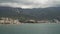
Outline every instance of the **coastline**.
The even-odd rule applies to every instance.
[[[16,25],[21,24],[60,24],[60,23],[19,23],[17,24],[16,22]],[[3,24],[5,24],[4,22]],[[12,25],[13,25],[13,24],[12,23]]]

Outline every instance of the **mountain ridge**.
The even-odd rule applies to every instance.
[[[48,19],[59,19],[60,21],[60,7],[52,7],[44,8],[40,8],[28,9],[16,8],[11,7],[7,7],[3,6],[5,7],[1,6],[3,7],[0,6],[0,16],[21,16],[25,17],[29,19],[29,18],[32,19],[40,20],[41,18],[41,20]]]

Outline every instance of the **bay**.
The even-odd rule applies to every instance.
[[[0,24],[0,34],[60,34],[60,24],[10,24],[8,25],[4,24]]]

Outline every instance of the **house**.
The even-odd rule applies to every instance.
[[[37,21],[37,23],[48,23],[50,21],[46,20],[39,20],[41,21]]]
[[[1,18],[0,23],[1,24],[19,24],[20,23],[19,20],[15,20],[10,18]]]

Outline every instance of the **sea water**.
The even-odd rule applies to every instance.
[[[0,34],[60,34],[60,24],[8,24],[10,25],[5,24],[1,24],[0,27]]]

